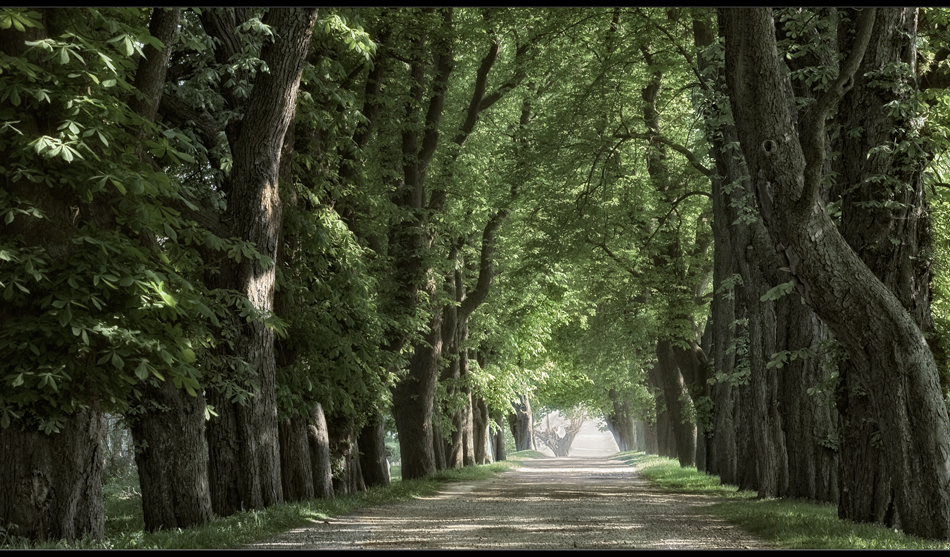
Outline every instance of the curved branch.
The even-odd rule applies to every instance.
[[[826,153],[825,144],[825,122],[831,109],[838,103],[851,88],[854,82],[854,75],[858,70],[871,38],[876,12],[876,8],[864,8],[858,18],[857,25],[857,35],[854,46],[845,61],[841,66],[837,80],[807,113],[803,128],[801,143],[805,160],[804,180],[805,184],[802,201],[810,207],[818,198]]]
[[[657,141],[666,145],[683,155],[692,166],[701,173],[706,176],[712,176],[713,171],[703,165],[695,155],[686,147],[672,141],[661,135],[650,133],[619,133],[613,135],[617,139],[643,139],[651,141]]]
[[[494,214],[483,230],[479,274],[475,289],[463,300],[459,309],[459,322],[463,322],[486,300],[494,278],[494,254],[496,246],[498,232],[501,226],[507,219],[510,213],[507,209],[501,209]]]

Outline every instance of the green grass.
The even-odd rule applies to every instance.
[[[228,517],[218,518],[204,525],[188,529],[145,533],[137,476],[111,482],[103,486],[106,515],[105,538],[101,540],[82,540],[70,545],[63,541],[32,543],[24,539],[8,538],[5,530],[0,529],[0,549],[59,549],[70,548],[93,549],[212,549],[233,548],[265,539],[306,524],[312,520],[323,520],[353,512],[363,507],[418,498],[435,493],[444,483],[485,479],[508,469],[528,456],[516,452],[509,461],[479,466],[472,466],[444,471],[429,479],[403,481],[399,479],[399,467],[392,467],[391,473],[395,479],[390,486],[371,488],[364,492],[331,500],[315,499],[304,502],[277,505],[258,511],[244,511]]]
[[[948,541],[929,540],[907,535],[879,525],[855,523],[837,518],[837,510],[834,505],[791,499],[756,499],[756,493],[749,491],[738,491],[736,487],[720,485],[718,477],[704,474],[693,468],[681,468],[676,460],[637,452],[624,452],[615,456],[638,469],[642,475],[658,486],[671,491],[719,496],[720,502],[704,507],[704,511],[724,518],[781,548],[790,549],[950,549]]]

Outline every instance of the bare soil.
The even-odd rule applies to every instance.
[[[353,514],[320,521],[246,547],[254,549],[628,549],[746,549],[770,547],[767,543],[735,526],[698,510],[716,500],[711,497],[670,493],[654,487],[634,469],[618,459],[569,457],[529,459],[519,467],[487,480],[446,484],[438,493],[420,499],[365,508]]]

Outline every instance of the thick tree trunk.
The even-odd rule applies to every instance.
[[[477,394],[473,394],[474,403],[473,406],[473,438],[474,464],[487,464],[492,462],[492,453],[490,447],[490,416],[489,409],[485,400]]]
[[[16,424],[0,431],[0,470],[6,480],[0,490],[0,519],[3,523],[17,525],[14,534],[36,540],[66,539],[73,542],[86,535],[95,538],[103,537],[104,517],[101,486],[102,462],[99,443],[99,406],[94,404],[90,409],[69,418],[58,434],[47,435],[39,431],[25,431]]]
[[[619,451],[623,452],[637,450],[637,445],[636,432],[634,418],[630,410],[630,403],[626,400],[622,400],[615,389],[610,389],[608,395],[612,402],[613,412],[603,415],[606,423],[618,446]]]
[[[227,133],[234,163],[225,184],[228,201],[226,219],[232,223],[234,234],[243,240],[253,242],[261,254],[275,261],[282,222],[282,207],[278,190],[281,150],[285,133],[293,119],[300,78],[308,52],[317,9],[277,8],[269,10],[263,21],[274,28],[277,39],[263,47],[261,57],[270,71],[258,73],[245,106],[243,120],[229,123]],[[264,318],[274,309],[275,265],[263,266],[258,260],[246,258],[239,262],[225,260],[210,281],[217,286],[243,293],[262,316],[240,326],[234,355],[248,363],[255,374],[253,395],[243,407],[221,399],[221,405],[232,405],[232,410],[219,409],[230,416],[228,426],[212,433],[209,426],[209,451],[236,454],[239,459],[224,467],[212,467],[212,473],[232,476],[211,481],[213,501],[219,502],[214,511],[222,515],[232,514],[242,508],[259,509],[282,501],[277,418],[273,330],[265,325]],[[202,17],[209,34],[222,40],[218,54],[224,54],[235,30],[228,24],[218,25],[229,12],[210,11]],[[215,495],[216,486],[237,489],[235,501],[232,493]]]
[[[217,516],[227,516],[242,509],[241,482],[249,481],[243,472],[241,450],[238,444],[239,434],[236,414],[238,405],[229,400],[219,391],[210,388],[207,392],[207,403],[214,408],[218,415],[207,423],[206,432],[209,460],[209,483],[212,509]]]
[[[922,123],[909,116],[898,116],[889,107],[889,103],[915,103],[916,85],[895,76],[884,77],[895,81],[887,86],[876,85],[877,70],[905,62],[913,69],[915,62],[916,13],[913,8],[879,11],[875,19],[873,36],[855,77],[854,86],[844,96],[836,119],[843,129],[860,131],[840,138],[835,147],[841,153],[835,165],[839,178],[832,192],[833,197],[841,199],[840,233],[868,267],[898,298],[926,337],[931,330],[929,256],[932,242],[921,171],[931,158],[879,148],[914,140],[910,135],[919,132]],[[849,361],[844,361],[839,368],[841,380],[838,397],[843,426],[840,438],[842,493],[838,516],[857,521],[880,522],[890,526],[897,524],[890,474],[882,444],[875,441],[880,433],[867,392],[876,386],[868,384],[866,375]],[[845,51],[851,48],[855,23],[853,13],[844,12],[839,32],[839,47]]]
[[[385,425],[381,415],[377,413],[370,420],[361,430],[358,439],[360,450],[360,466],[366,487],[383,486],[389,486],[391,481],[386,455],[385,438]]]
[[[171,380],[160,381],[152,378],[153,382],[141,387],[145,412],[127,415],[135,447],[135,457],[141,488],[145,530],[151,532],[163,529],[185,528],[207,522],[213,519],[208,478],[208,464],[204,433],[205,427],[205,403],[202,395],[192,396],[174,386]]]
[[[136,448],[135,456],[142,492],[143,511],[146,531],[188,527],[208,522],[212,517],[208,477],[208,464],[205,435],[205,402],[201,392],[195,397],[174,386],[171,380],[161,381],[152,378],[142,389],[135,411],[127,414]],[[154,121],[160,102],[169,60],[180,26],[180,9],[155,8],[151,16],[149,33],[164,42],[165,48],[160,51],[148,44],[144,49],[144,55],[138,66],[133,85],[144,95],[131,97],[129,105],[131,109],[148,121]],[[144,157],[144,132],[139,130],[138,156]]]
[[[321,403],[314,403],[307,425],[307,440],[309,448],[313,484],[315,497],[325,499],[332,499],[334,495],[332,479],[332,465],[329,436],[326,420]]]
[[[834,407],[833,391],[827,387],[833,379],[826,363],[827,354],[815,358],[794,361],[778,371],[778,404],[781,415],[787,455],[788,486],[784,496],[838,503],[838,477],[839,455],[835,448],[839,435],[837,412]],[[785,320],[787,329],[778,333],[784,334],[790,349],[814,346],[828,339],[825,327],[809,308],[801,303],[799,296],[793,295],[788,303],[792,310]]]
[[[399,438],[403,479],[415,479],[433,475],[436,471],[436,465],[432,424],[433,418],[433,408],[442,340],[441,329],[441,311],[433,311],[426,337],[423,342],[416,346],[410,361],[408,373],[397,383],[393,390],[393,413]],[[438,297],[434,283],[430,283],[427,289],[433,301]]]
[[[709,447],[708,472],[719,474],[723,482],[754,488],[763,496],[791,495],[828,501],[836,501],[836,456],[832,447],[837,427],[827,398],[808,394],[830,378],[818,359],[790,361],[778,370],[767,366],[774,352],[815,347],[825,339],[824,327],[808,309],[802,306],[797,295],[786,296],[772,302],[760,302],[761,296],[786,279],[776,271],[781,262],[774,256],[767,232],[754,207],[754,194],[742,156],[725,146],[738,141],[729,106],[713,105],[708,109],[710,152],[717,164],[713,182],[715,256],[713,317],[715,371],[725,378],[713,386],[714,432]],[[711,76],[710,85],[714,91],[725,92],[723,74],[709,74],[716,64],[703,52],[699,58],[702,72]],[[737,412],[751,416],[737,425]],[[757,470],[749,470],[748,462],[758,462]],[[709,30],[699,30],[709,44]],[[752,388],[738,386],[750,381]]]
[[[331,417],[327,419],[331,460],[338,471],[333,474],[333,490],[336,495],[346,495],[353,494],[367,490],[362,474],[360,463],[360,451],[353,418],[348,416]]]
[[[500,411],[494,411],[494,415],[493,420],[495,424],[491,436],[493,457],[496,462],[507,460],[504,430],[504,414]]]
[[[645,423],[644,432],[644,443],[645,447],[644,451],[648,454],[659,454],[659,441],[657,431],[657,422],[652,423]]]
[[[658,363],[657,365],[658,377],[661,383],[667,414],[672,431],[675,448],[675,456],[683,467],[695,465],[696,427],[687,417],[687,409],[691,399],[679,363],[675,357],[671,340],[663,340],[658,342],[656,350]]]
[[[845,241],[821,204],[820,193],[825,153],[825,119],[831,109],[853,85],[867,43],[871,40],[875,11],[866,8],[857,19],[858,39],[841,66],[840,76],[823,97],[803,114],[803,131],[800,135],[788,107],[795,105],[786,93],[792,90],[776,46],[774,23],[771,10],[765,9],[724,10],[727,72],[732,107],[740,140],[755,186],[764,222],[802,297],[841,342],[868,387],[868,398],[880,430],[895,495],[895,505],[905,532],[929,538],[950,538],[950,432],[950,421],[938,382],[936,364],[918,325],[897,296],[872,273]]]
[[[278,429],[279,437],[282,493],[284,501],[288,502],[309,500],[315,497],[312,468],[307,433],[307,419],[301,416],[296,415],[280,421]]]
[[[441,325],[441,309],[438,298],[439,286],[422,259],[434,231],[427,229],[425,212],[441,210],[441,203],[433,199],[426,208],[425,175],[438,145],[440,122],[453,61],[451,41],[435,39],[431,49],[421,48],[426,37],[422,36],[413,41],[412,61],[409,65],[410,92],[401,117],[407,124],[402,133],[402,175],[395,188],[394,202],[408,214],[390,228],[390,250],[395,261],[396,305],[408,316],[417,310],[419,289],[423,288],[428,297],[430,320],[422,342],[414,346],[408,372],[393,388],[393,413],[399,437],[402,465],[402,477],[407,480],[434,475],[437,467],[434,444],[439,441],[433,435],[433,407],[442,346]],[[442,31],[451,30],[453,12],[450,8],[441,11]],[[430,83],[426,84],[426,64],[432,60],[434,75]],[[428,103],[424,101],[427,88],[431,93]],[[392,346],[401,346],[402,340],[397,340]],[[427,104],[425,114],[421,108]]]
[[[88,409],[67,418],[59,433],[48,435],[32,427],[25,431],[18,422],[0,430],[0,486],[0,525],[16,525],[11,533],[33,540],[57,540],[77,541],[85,535],[96,539],[104,536],[104,512],[102,490],[102,470],[103,462],[100,445],[100,416],[98,403],[93,402]]]
[[[527,395],[522,395],[517,402],[513,403],[514,411],[507,416],[509,424],[515,443],[516,451],[532,450],[536,448],[533,435],[534,423],[529,399]]]

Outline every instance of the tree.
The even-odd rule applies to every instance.
[[[568,457],[570,448],[575,438],[588,418],[587,412],[582,409],[569,412],[564,416],[558,415],[553,428],[551,422],[551,411],[545,412],[542,421],[544,428],[535,430],[535,435],[552,450],[556,457]]]
[[[0,449],[6,478],[0,521],[19,525],[18,534],[35,539],[97,537],[103,533],[98,427],[100,409],[124,410],[146,384],[170,381],[193,396],[202,372],[197,368],[188,329],[203,330],[215,320],[202,287],[186,278],[195,247],[209,239],[167,206],[184,203],[181,187],[161,170],[160,163],[179,164],[189,157],[171,147],[152,121],[156,96],[154,69],[161,75],[163,43],[147,33],[147,12],[140,10],[31,11],[12,8],[4,11],[0,40],[5,54],[2,111],[4,122],[2,211],[5,216],[1,281],[5,289],[0,347],[17,357],[4,361]],[[154,63],[134,60],[144,43],[155,49]]]
[[[799,292],[840,341],[867,385],[869,402],[878,422],[891,476],[894,481],[895,505],[905,531],[926,537],[943,538],[950,536],[950,474],[945,465],[950,457],[950,424],[939,388],[936,365],[922,332],[901,302],[847,244],[826,211],[819,195],[826,155],[824,133],[829,112],[855,84],[854,78],[871,40],[876,15],[873,9],[863,10],[856,23],[857,37],[831,87],[812,105],[803,110],[800,131],[789,107],[794,107],[776,45],[774,20],[770,9],[723,11],[729,93],[739,138],[766,227]]]

